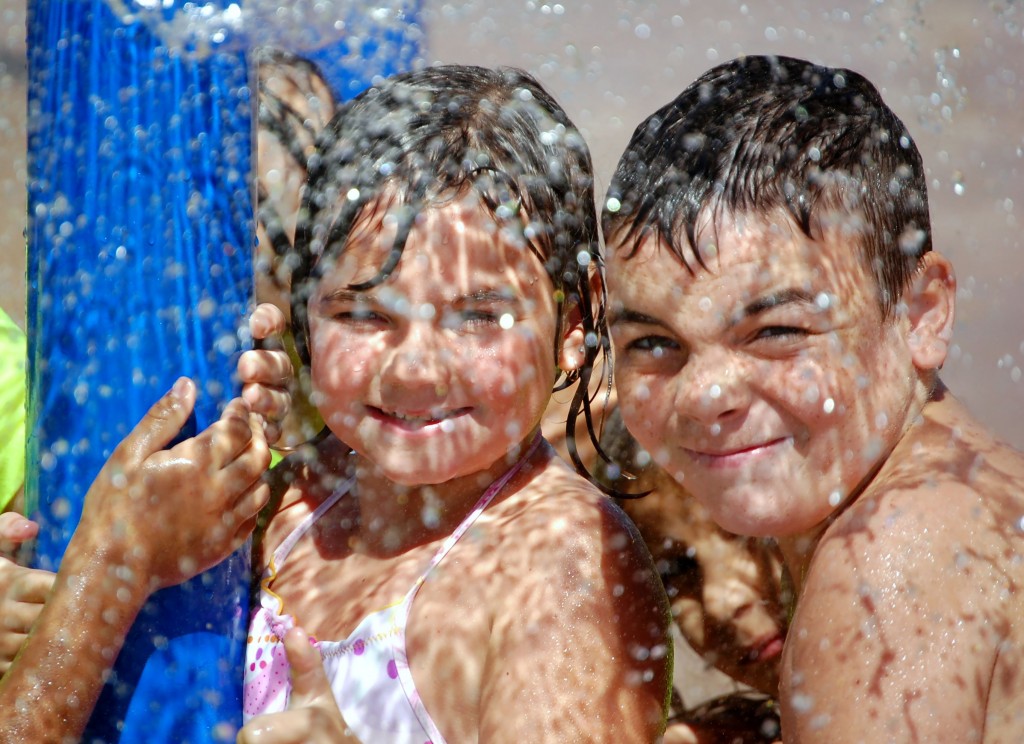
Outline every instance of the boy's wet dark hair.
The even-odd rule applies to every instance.
[[[586,335],[585,360],[579,369],[563,371],[555,387],[559,390],[578,382],[567,423],[568,446],[576,466],[585,472],[575,447],[575,420],[582,409],[593,437],[588,389],[593,367],[607,347],[603,294],[595,296],[590,278],[601,262],[590,155],[586,143],[564,111],[533,77],[518,69],[450,65],[399,74],[371,87],[345,105],[328,125],[309,164],[309,176],[296,238],[298,268],[293,276],[292,315],[297,348],[305,364],[309,365],[307,302],[321,273],[343,250],[360,216],[386,208],[398,218],[398,235],[377,276],[351,289],[367,289],[384,281],[396,269],[418,213],[465,196],[478,195],[499,226],[516,231],[544,265],[554,287],[560,322],[567,311],[579,312]],[[560,331],[556,334],[555,351],[560,347]]]
[[[865,258],[878,280],[882,313],[890,317],[923,254],[932,248],[924,168],[921,157],[905,126],[883,101],[875,87],[859,73],[785,57],[753,56],[739,58],[711,69],[670,102],[638,126],[614,174],[603,211],[603,229],[607,242],[631,247],[630,257],[649,234],[663,241],[692,272],[694,260],[703,267],[703,257],[696,251],[698,218],[709,209],[714,223],[723,211],[764,215],[782,207],[808,237],[821,237],[823,217],[830,211],[849,218],[846,226],[855,228]]]

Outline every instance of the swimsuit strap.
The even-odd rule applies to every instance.
[[[299,539],[304,536],[316,521],[344,495],[350,491],[355,479],[354,475],[345,481],[325,500],[296,527],[282,542],[274,552],[272,556],[272,565],[278,569],[284,562]]]
[[[413,599],[431,571],[435,568],[470,527],[498,493],[522,468],[526,462],[538,448],[543,440],[539,431],[524,453],[513,466],[489,486],[463,521],[445,540],[433,557],[429,565],[416,581],[404,600],[404,614],[408,618]]]

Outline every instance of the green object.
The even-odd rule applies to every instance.
[[[6,510],[16,494],[23,485],[25,473],[26,368],[26,335],[4,311],[0,308],[0,511]]]

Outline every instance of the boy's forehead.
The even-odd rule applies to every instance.
[[[611,242],[608,247],[607,272],[614,305],[617,293],[631,296],[646,292],[663,297],[679,297],[720,284],[729,284],[736,302],[746,301],[760,292],[786,285],[810,291],[815,288],[859,292],[870,278],[859,247],[860,233],[847,221],[824,222],[816,238],[806,235],[787,212],[779,210],[767,215],[752,213],[722,213],[702,222],[696,232],[696,251],[685,237],[674,248],[666,239],[652,233],[637,243]]]

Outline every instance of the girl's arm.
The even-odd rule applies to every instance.
[[[668,604],[649,555],[638,534],[620,510],[606,498],[588,495],[586,499],[542,498],[531,520],[517,527],[522,549],[502,558],[505,576],[516,577],[494,622],[490,652],[482,690],[480,740],[495,744],[505,742],[614,743],[656,741],[663,731],[671,679],[671,647]]]

